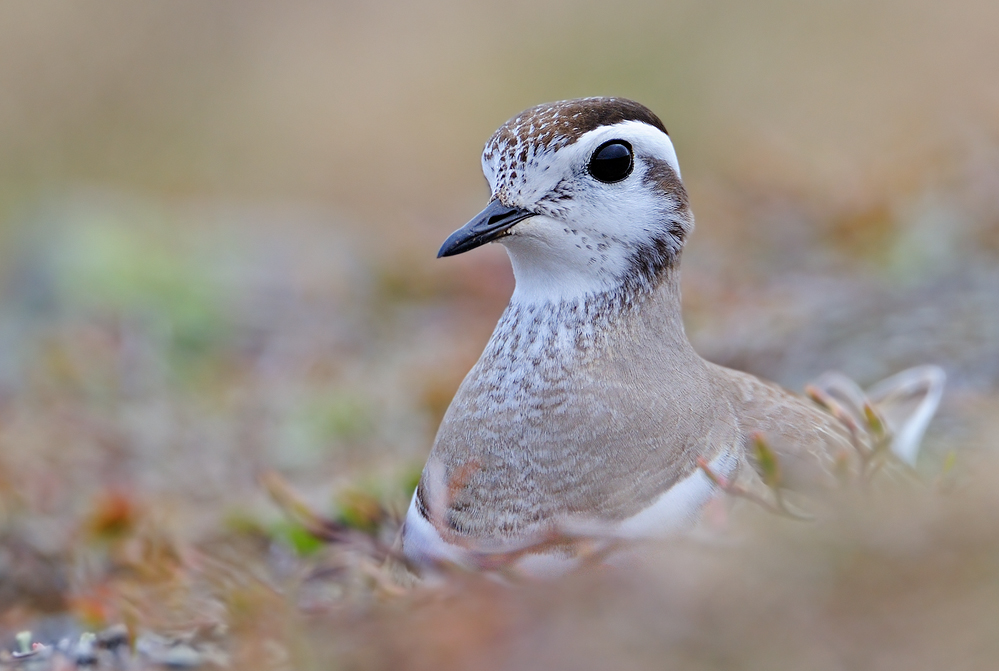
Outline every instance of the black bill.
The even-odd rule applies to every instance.
[[[439,251],[438,258],[459,254],[480,246],[501,236],[515,224],[534,215],[534,213],[518,208],[509,207],[502,204],[498,198],[489,203],[487,207],[464,226],[453,233],[446,239]]]

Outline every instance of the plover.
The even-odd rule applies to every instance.
[[[663,536],[689,525],[716,491],[717,478],[752,477],[757,467],[749,443],[762,437],[780,459],[784,486],[808,488],[829,478],[838,456],[851,447],[845,424],[806,399],[750,375],[710,363],[696,353],[686,337],[681,316],[679,256],[694,223],[674,148],[662,121],[646,107],[622,98],[587,98],[542,105],[527,110],[503,124],[486,144],[481,163],[492,193],[486,209],[445,240],[438,257],[461,254],[493,240],[507,247],[516,282],[512,297],[482,355],[465,378],[444,417],[404,523],[401,551],[418,568],[445,562],[465,563],[471,553],[505,552],[554,529],[595,529],[619,539]],[[938,402],[943,373],[929,368],[909,373],[907,399],[915,398],[920,413],[913,424],[906,414],[906,445],[896,449],[910,459]],[[571,550],[559,546],[518,560],[526,572],[543,572],[571,561]],[[832,379],[829,393],[850,402],[853,389]]]

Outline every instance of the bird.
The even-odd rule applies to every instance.
[[[442,565],[481,567],[483,557],[507,555],[526,576],[560,574],[578,563],[578,551],[566,542],[538,543],[555,530],[624,540],[665,537],[689,528],[725,482],[766,480],[753,445],[762,443],[780,464],[782,489],[824,487],[855,441],[849,422],[863,423],[863,394],[850,382],[832,375],[816,392],[834,412],[755,376],[711,363],[697,353],[686,336],[681,311],[680,258],[695,223],[672,141],[662,121],[647,107],[625,98],[591,97],[544,104],[527,109],[502,125],[486,143],[480,162],[492,194],[485,209],[446,239],[437,257],[458,255],[495,241],[507,249],[515,280],[513,294],[482,354],[462,382],[444,416],[401,529],[401,553],[415,570],[428,572]],[[880,397],[901,396],[919,411],[891,420],[906,444],[891,447],[910,461],[939,399],[944,373],[930,365],[878,389]]]

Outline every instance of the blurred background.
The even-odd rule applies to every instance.
[[[827,3],[714,1],[312,2],[165,2],[12,0],[0,7],[0,624],[12,630],[44,611],[102,623],[147,617],[107,586],[122,557],[108,539],[161,532],[183,548],[248,526],[300,550],[257,480],[273,468],[323,513],[350,517],[375,499],[392,512],[404,507],[450,397],[480,352],[513,287],[508,262],[497,245],[455,259],[435,260],[442,239],[482,207],[488,196],[478,161],[482,145],[498,125],[527,106],[570,97],[612,95],[634,98],[657,112],[673,136],[698,224],[683,259],[687,333],[705,356],[797,389],[828,368],[840,369],[866,385],[913,364],[939,363],[950,375],[944,405],[927,438],[923,472],[939,467],[948,451],[987,452],[999,425],[999,4],[982,0],[847,0]]]

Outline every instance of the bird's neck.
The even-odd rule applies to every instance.
[[[510,303],[500,320],[487,349],[492,355],[508,354],[533,356],[583,358],[599,356],[603,350],[646,346],[687,356],[697,357],[686,337],[682,319],[679,269],[674,267],[663,272],[656,285],[641,288],[622,284],[607,290],[570,298],[559,297],[546,300],[539,296],[514,293]]]

